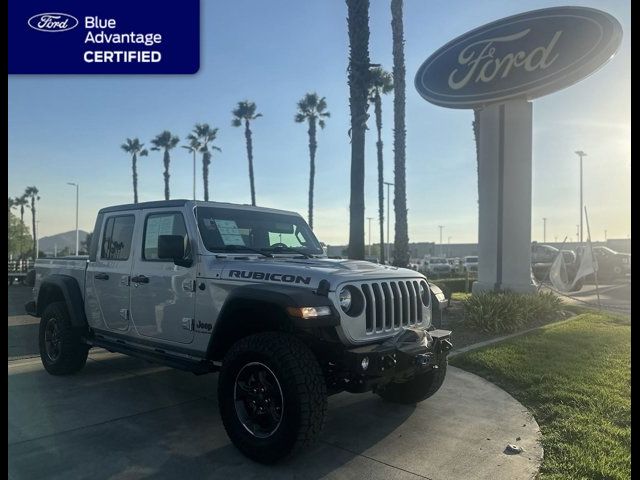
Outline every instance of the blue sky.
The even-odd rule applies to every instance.
[[[126,137],[138,137],[145,142],[166,128],[183,138],[196,122],[206,122],[220,129],[210,177],[212,200],[249,203],[250,197],[243,129],[231,127],[231,111],[238,100],[251,99],[264,116],[253,124],[257,204],[295,210],[307,216],[308,158],[306,127],[293,121],[297,100],[310,90],[326,96],[331,117],[318,136],[315,230],[320,239],[331,245],[347,243],[350,151],[347,73],[348,45],[345,2],[341,0],[326,0],[321,2],[238,0],[234,1],[202,0],[201,70],[193,76],[9,76],[8,195],[19,195],[28,184],[40,188],[40,237],[73,229],[75,224],[75,190],[65,182],[80,182],[80,228],[91,231],[96,211],[102,206],[132,202],[131,159],[118,147]],[[593,238],[625,238],[630,234],[630,2],[625,0],[539,1],[405,0],[405,22],[407,81],[407,174],[410,241],[438,241],[438,225],[445,225],[443,237],[453,243],[477,241],[477,185],[471,111],[440,108],[421,99],[412,85],[418,66],[438,47],[468,30],[500,18],[533,9],[571,4],[595,7],[614,15],[622,24],[625,33],[620,51],[604,68],[574,86],[534,101],[533,202],[532,237],[542,241],[542,217],[547,217],[547,241],[575,236],[579,218],[577,149],[586,150],[584,187]],[[370,13],[370,59],[390,70],[392,65],[389,1],[373,0]],[[162,156],[158,151],[139,161],[139,193],[141,202],[163,198]],[[191,198],[192,159],[184,149],[172,151],[171,198]],[[366,216],[376,217],[377,193],[374,124],[367,138]],[[392,96],[383,98],[385,177],[393,181]],[[201,167],[198,163],[198,197],[202,198]],[[378,241],[374,221],[372,225],[373,240]]]

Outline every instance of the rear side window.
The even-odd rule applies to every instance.
[[[158,237],[161,235],[179,235],[183,237],[185,244],[185,257],[189,258],[190,244],[182,214],[177,212],[163,212],[165,213],[151,214],[147,216],[145,224],[144,241],[143,258],[146,260],[156,260],[169,261],[168,259],[158,259]]]
[[[101,259],[110,260],[127,260],[129,257],[135,221],[134,215],[127,215],[125,216],[109,217],[106,222],[103,234],[102,242]]]

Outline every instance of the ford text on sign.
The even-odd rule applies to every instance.
[[[595,9],[579,7],[558,7],[529,12],[506,18],[481,27],[453,40],[435,52],[420,66],[415,79],[416,88],[422,97],[435,104],[453,108],[471,108],[513,98],[532,99],[566,87],[582,79],[604,64],[617,50],[621,42],[622,28],[616,19],[607,13]]]

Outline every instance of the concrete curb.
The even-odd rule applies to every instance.
[[[550,326],[560,325],[574,319],[578,315],[572,315],[571,317],[539,326],[517,332],[507,335],[480,342],[457,349],[452,350],[447,357],[451,358],[461,354],[491,345],[532,332]]]

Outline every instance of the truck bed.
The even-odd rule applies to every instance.
[[[87,267],[89,256],[73,256],[71,257],[62,257],[38,259],[35,264],[36,274],[36,290],[39,286],[40,282],[48,276],[54,274],[67,275],[73,277],[77,280],[82,292],[85,288],[85,271]]]

